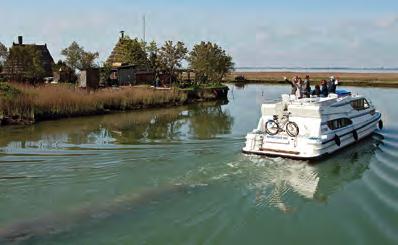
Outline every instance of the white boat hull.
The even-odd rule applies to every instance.
[[[309,159],[320,158],[335,152],[357,142],[362,139],[372,134],[379,126],[379,121],[381,121],[381,114],[377,112],[372,116],[367,119],[367,120],[342,130],[336,130],[336,132],[331,132],[316,139],[303,136],[294,137],[290,137],[286,135],[278,135],[274,136],[268,135],[264,132],[256,130],[246,136],[246,144],[242,151],[248,154],[253,154],[285,157],[303,159]],[[336,142],[336,134],[339,139],[337,144]],[[355,130],[357,137],[353,135]]]

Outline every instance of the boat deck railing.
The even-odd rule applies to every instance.
[[[274,99],[265,100],[263,103],[266,104],[273,104],[280,103],[294,105],[316,105],[327,104],[331,104],[335,102],[338,102],[346,98],[351,96],[355,97],[355,95],[351,95],[351,93],[347,93],[345,94],[329,94],[329,96],[328,97],[324,97],[312,96],[309,98],[302,98],[298,99],[293,95],[286,94],[282,94],[282,100]]]

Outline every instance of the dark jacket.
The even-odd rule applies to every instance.
[[[315,86],[315,88],[311,93],[311,95],[316,96],[318,96],[318,98],[321,94],[321,90],[319,86]]]
[[[309,98],[311,93],[311,89],[310,80],[309,79],[305,79],[303,83],[303,95],[308,98]]]
[[[327,85],[322,85],[321,91],[321,95],[325,96],[326,98],[328,96],[329,92]]]
[[[336,93],[336,80],[334,79],[330,79],[327,83],[328,92],[331,93]]]

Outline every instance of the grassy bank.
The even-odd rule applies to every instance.
[[[236,72],[229,74],[225,79],[230,82],[234,82],[236,76],[244,76],[245,80],[244,83],[275,83],[273,84],[283,83],[283,77],[292,78],[295,74],[303,78],[307,75],[311,76],[312,84],[318,84],[321,80],[326,79],[332,75],[338,77],[341,85],[346,86],[362,86],[385,87],[398,87],[398,73],[342,73],[314,72],[305,73],[285,72]]]
[[[135,87],[113,88],[99,90],[94,92],[90,92],[65,85],[32,87],[13,84],[0,84],[0,118],[3,124],[30,123],[40,120],[54,119],[77,116],[99,114],[105,113],[111,111],[118,111],[184,104],[187,100],[187,94],[181,91],[171,89],[169,90],[159,90],[141,87],[139,88]]]
[[[38,86],[36,87],[11,83],[0,83],[0,125],[19,124],[30,124],[37,121],[70,117],[102,114],[114,111],[122,111],[142,109],[147,108],[166,107],[204,101],[211,101],[227,98],[228,88],[223,85],[185,89],[156,89],[149,87],[128,87],[108,88],[90,92],[64,84],[60,84],[56,86]]]

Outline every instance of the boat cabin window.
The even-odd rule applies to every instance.
[[[359,111],[360,110],[364,110],[369,108],[369,104],[367,100],[363,98],[362,98],[360,99],[359,99],[351,101],[351,105],[353,108],[354,109]]]
[[[346,118],[339,118],[341,119],[337,119],[329,121],[328,122],[327,124],[330,130],[334,130],[346,127],[350,125],[352,125],[352,121],[350,119]]]

